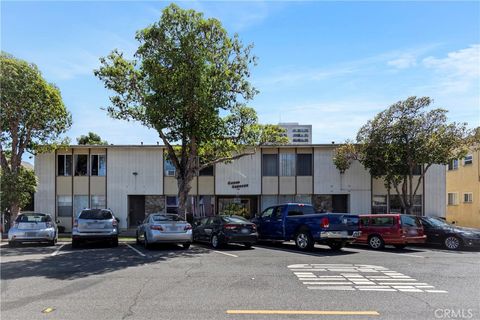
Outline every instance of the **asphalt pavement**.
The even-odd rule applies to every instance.
[[[480,319],[480,251],[453,252],[436,248],[408,248],[403,250],[389,249],[373,251],[361,246],[348,247],[337,253],[324,246],[316,246],[313,252],[298,252],[292,243],[280,245],[258,245],[251,249],[234,245],[216,251],[207,245],[195,244],[186,251],[180,246],[164,245],[147,250],[132,243],[122,243],[116,248],[93,244],[73,250],[70,243],[60,243],[53,247],[31,245],[11,248],[1,243],[1,319],[255,319]]]

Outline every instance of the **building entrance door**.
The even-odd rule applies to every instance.
[[[129,223],[128,222],[129,227],[134,227],[138,226],[138,221],[143,221],[145,218],[145,196],[143,195],[131,195],[129,196],[128,197],[128,203],[129,213],[128,217]]]

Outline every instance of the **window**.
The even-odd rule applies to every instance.
[[[401,220],[402,226],[415,227],[421,227],[421,224],[418,218],[406,215],[401,215]]]
[[[401,202],[400,197],[399,195],[390,195],[390,209],[389,213],[405,213],[401,206]],[[420,216],[422,215],[422,195],[415,195],[413,200],[412,213],[412,214]]]
[[[72,197],[70,196],[58,196],[57,199],[58,217],[72,217]]]
[[[473,201],[473,193],[464,193],[464,203],[472,203]]]
[[[101,195],[92,195],[91,198],[91,208],[94,209],[105,209],[106,207],[106,200],[105,196]]]
[[[413,170],[413,175],[421,175],[422,173],[423,166],[421,165],[416,165],[414,169]]]
[[[312,206],[296,205],[289,205],[288,208],[288,216],[294,216],[310,214],[314,214],[315,212],[314,208]]]
[[[92,155],[91,158],[91,175],[94,176],[105,176],[106,174],[106,166],[105,155]]]
[[[75,216],[78,216],[81,211],[86,208],[89,208],[89,196],[87,195],[74,195],[73,204],[73,212]]]
[[[386,227],[393,226],[394,222],[394,221],[393,217],[372,217],[370,220],[370,224],[371,226],[380,227]]]
[[[72,174],[72,155],[58,155],[57,158],[57,170],[58,176],[71,176]]]
[[[448,193],[448,203],[446,204],[451,205],[458,205],[458,194],[456,193]]]
[[[387,213],[387,195],[373,195],[372,200],[372,213],[375,214],[382,214]]]
[[[280,176],[295,176],[295,154],[293,153],[281,153],[280,156]]]
[[[88,175],[88,155],[74,155],[75,171],[75,176],[84,176]]]
[[[276,207],[271,207],[267,209],[261,214],[262,219],[263,218],[270,218],[272,215],[274,211],[275,208],[276,210]]]
[[[453,159],[453,161],[452,159],[448,165],[448,170],[457,170],[458,168],[458,159]]]
[[[278,158],[277,154],[263,154],[262,163],[263,172],[263,176],[278,176]]]
[[[96,220],[109,220],[113,218],[112,214],[109,210],[93,209],[90,209],[86,210],[82,210],[79,216],[79,219]]]
[[[176,172],[176,169],[172,162],[168,157],[169,156],[165,155],[164,160],[164,166],[165,176],[175,176]]]
[[[312,154],[297,154],[297,176],[312,176]]]
[[[212,164],[211,166],[209,166],[205,168],[200,170],[199,172],[199,176],[213,176],[214,174],[214,168]]]
[[[469,154],[470,155],[465,156],[464,161],[464,165],[471,165],[473,162],[473,155]]]
[[[167,213],[170,213],[177,214],[178,210],[178,204],[177,197],[175,196],[167,196],[166,199]]]

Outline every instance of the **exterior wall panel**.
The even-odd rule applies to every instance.
[[[88,195],[89,193],[88,179],[90,179],[86,176],[81,176],[83,177],[74,177],[73,182],[73,193],[77,195]]]
[[[106,187],[106,179],[105,177],[97,176],[91,176],[90,179],[90,194],[93,195],[105,195]]]
[[[34,210],[38,212],[47,213],[51,214],[53,218],[55,214],[56,201],[55,188],[55,178],[56,174],[55,161],[55,154],[53,153],[38,154],[35,158],[35,173],[38,178],[38,183],[37,190],[34,196]]]
[[[297,176],[297,194],[303,195],[312,194],[313,192],[313,177],[311,176]]]
[[[262,194],[265,195],[277,195],[279,190],[278,182],[279,178],[280,177],[274,176],[264,176],[262,179]]]
[[[55,179],[57,179],[57,195],[71,195],[72,193],[72,177],[64,176],[59,176]]]
[[[230,163],[222,163],[216,164],[215,173],[216,173],[215,182],[215,193],[218,195],[253,195],[261,193],[261,157],[259,151],[253,155],[248,155],[235,160]],[[240,185],[248,185],[237,189],[232,187],[231,182],[239,182]]]
[[[424,202],[425,208],[425,216],[434,216],[445,217],[446,211],[446,166],[442,165],[432,165],[428,170],[425,175],[425,198]]]
[[[158,195],[163,194],[163,148],[139,148],[111,148],[108,150],[107,163],[107,206],[113,210],[120,220],[120,228],[126,228],[128,225],[128,195]]]
[[[287,195],[294,195],[296,191],[295,184],[295,176],[282,176],[280,177],[279,178],[279,184],[280,194]]]
[[[199,179],[199,183],[198,194],[201,195],[214,195],[215,191],[215,178],[212,176],[200,176]]]

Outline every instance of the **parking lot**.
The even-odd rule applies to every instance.
[[[11,248],[3,242],[1,246],[1,305],[2,319],[267,319],[443,319],[452,314],[450,310],[463,312],[463,318],[479,319],[480,301],[478,290],[480,283],[480,252],[472,251],[452,252],[435,248],[409,248],[402,250],[387,249],[380,251],[373,251],[361,246],[348,247],[338,253],[317,245],[313,251],[307,253],[296,251],[293,244],[273,245],[258,245],[251,249],[233,245],[220,250],[213,250],[210,246],[194,244],[188,251],[179,246],[162,245],[149,250],[129,242],[122,242],[116,249],[93,243],[74,250],[69,242],[60,242],[55,246],[31,245]]]

